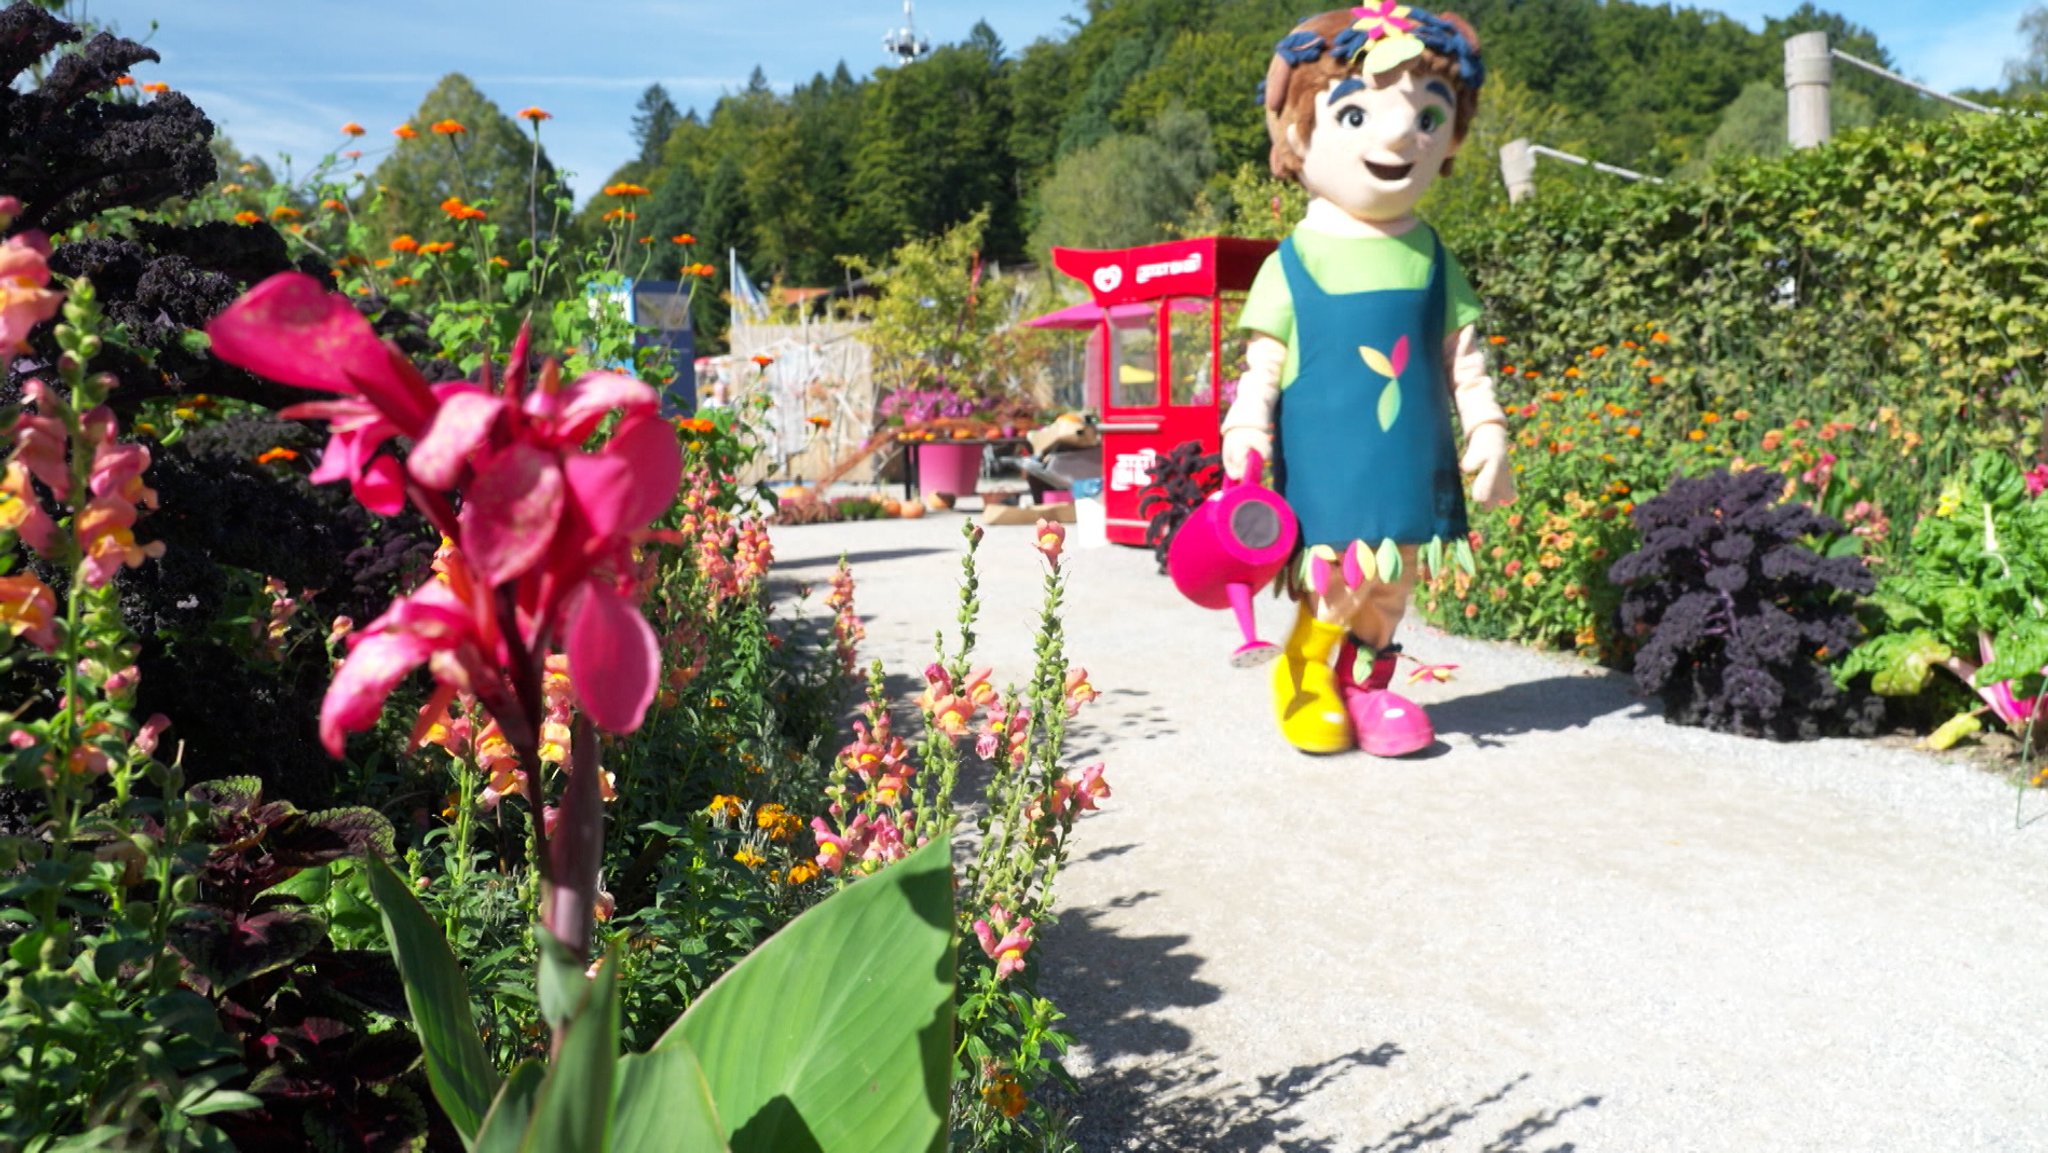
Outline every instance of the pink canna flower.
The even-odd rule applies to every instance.
[[[63,300],[63,293],[49,288],[50,275],[47,262],[50,250],[47,240],[41,232],[26,232],[0,242],[0,367],[24,350],[31,330],[56,314]]]
[[[436,677],[442,684],[486,698],[499,679],[496,671],[508,658],[485,606],[464,597],[463,592],[439,580],[432,580],[392,604],[382,615],[349,638],[350,654],[338,669],[323,702],[319,726],[323,744],[333,756],[341,757],[346,733],[370,728],[381,713],[384,700],[402,679],[421,664],[431,662]]]
[[[2024,479],[2026,490],[2030,497],[2038,497],[2048,490],[2048,461],[2036,465],[2026,473]]]

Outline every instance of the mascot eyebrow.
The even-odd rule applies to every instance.
[[[1448,86],[1439,79],[1430,79],[1424,86],[1424,91],[1438,96],[1450,105],[1455,106],[1456,98]]]
[[[1326,104],[1333,105],[1342,99],[1356,92],[1365,90],[1365,83],[1358,76],[1350,76],[1345,78],[1333,88],[1326,99]]]

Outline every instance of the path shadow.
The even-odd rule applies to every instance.
[[[1469,1144],[1460,1131],[1479,1122],[1482,1111],[1506,1101],[1530,1076],[1525,1073],[1505,1083],[1502,1087],[1467,1104],[1439,1107],[1394,1131],[1377,1143],[1360,1147],[1355,1153],[1412,1153],[1437,1147],[1458,1137],[1461,1144]],[[1598,1108],[1603,1098],[1591,1094],[1562,1108],[1536,1111],[1503,1129],[1494,1139],[1479,1147],[1482,1153],[1573,1153],[1578,1147],[1570,1141],[1540,1146],[1534,1141],[1558,1126],[1569,1113]]]
[[[1555,676],[1536,681],[1518,682],[1494,689],[1429,704],[1427,711],[1438,733],[1458,733],[1470,737],[1479,748],[1503,744],[1501,738],[1532,732],[1555,733],[1587,727],[1595,720],[1634,709],[1648,714],[1655,704],[1636,695],[1628,678],[1615,674],[1599,676]]]
[[[1395,1044],[1385,1042],[1241,1083],[1227,1080],[1207,1054],[1179,1053],[1162,1062],[1103,1069],[1081,1080],[1079,1096],[1070,1105],[1076,1118],[1071,1131],[1079,1148],[1090,1153],[1114,1151],[1249,1153],[1337,1153],[1331,1141],[1306,1135],[1307,1119],[1288,1114],[1304,1101],[1364,1069],[1385,1069],[1403,1052]]]
[[[1193,1042],[1188,1029],[1164,1016],[1169,1012],[1211,1004],[1222,996],[1221,988],[1196,976],[1204,959],[1186,950],[1188,935],[1127,935],[1110,926],[1105,909],[1082,908],[1064,911],[1044,935],[1046,955],[1059,957],[1055,973],[1048,973],[1049,994],[1068,1016],[1076,1035],[1099,1065],[1118,1057],[1184,1053]],[[1140,893],[1120,902],[1126,906],[1147,898]]]
[[[884,549],[825,554],[816,556],[776,560],[776,569],[835,568],[843,555],[850,565],[856,567],[856,579],[859,575],[856,566],[929,555],[955,554],[958,550],[923,547]]]

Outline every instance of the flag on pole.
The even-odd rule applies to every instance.
[[[763,295],[747,276],[737,259],[736,248],[729,249],[731,293],[735,305],[745,309],[754,320],[765,319],[768,312],[768,303]]]

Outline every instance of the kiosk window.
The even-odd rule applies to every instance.
[[[1111,323],[1116,339],[1113,360],[1116,376],[1112,393],[1116,408],[1153,408],[1158,406],[1158,341],[1155,312],[1148,309],[1127,317],[1113,316]]]
[[[1207,403],[1214,399],[1212,373],[1210,312],[1206,301],[1195,300],[1187,302],[1203,305],[1199,310],[1185,309],[1182,301],[1175,300],[1170,313],[1171,404],[1178,405]]]

